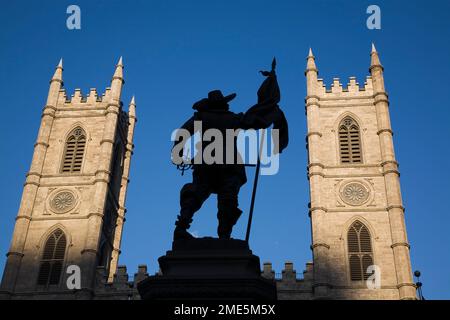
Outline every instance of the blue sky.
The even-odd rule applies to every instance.
[[[308,47],[312,45],[321,76],[329,85],[334,77],[340,77],[345,84],[352,75],[362,84],[368,72],[370,43],[375,42],[385,69],[385,80],[391,103],[391,115],[397,159],[400,163],[401,179],[413,269],[421,269],[424,294],[429,298],[450,299],[450,231],[450,217],[446,203],[450,193],[450,172],[446,165],[449,157],[450,121],[449,101],[450,53],[450,1],[375,1],[213,1],[137,1],[10,1],[2,3],[0,14],[0,96],[2,103],[2,156],[0,162],[3,177],[0,181],[0,268],[3,268],[21,195],[25,174],[28,170],[48,88],[48,82],[60,57],[64,58],[64,79],[69,94],[79,87],[84,94],[93,86],[101,92],[108,86],[118,57],[124,56],[126,82],[122,99],[127,106],[132,94],[136,95],[138,120],[127,205],[128,210],[120,263],[127,265],[130,274],[134,274],[138,264],[147,264],[151,273],[158,270],[156,259],[170,247],[173,225],[178,209],[179,188],[190,179],[189,175],[181,177],[169,161],[170,133],[192,114],[191,104],[213,89],[220,88],[225,94],[236,91],[238,95],[231,105],[234,111],[244,111],[255,102],[257,89],[263,79],[256,71],[269,67],[272,57],[277,56],[279,81],[282,92],[281,104],[290,124],[291,143],[280,159],[280,172],[274,176],[262,176],[260,180],[251,243],[252,250],[264,261],[272,261],[277,272],[281,272],[285,260],[293,261],[299,274],[310,259],[310,222],[307,214],[308,192],[305,142],[306,124],[304,112],[305,82],[303,74]],[[212,198],[197,215],[191,230],[202,236],[215,234],[215,202]],[[82,30],[71,31],[66,28],[66,8],[71,4],[80,5],[82,14]],[[366,9],[369,4],[379,4],[382,15],[382,30],[368,30]],[[248,213],[252,183],[248,183],[240,193],[241,208]],[[234,233],[235,238],[244,238],[247,216],[243,216]],[[248,176],[252,181],[254,169],[248,169]]]

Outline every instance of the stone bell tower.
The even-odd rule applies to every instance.
[[[127,112],[123,111],[121,97],[123,82],[123,65],[120,57],[111,82],[103,95],[98,95],[96,89],[91,89],[87,96],[83,96],[78,88],[69,99],[63,87],[63,68],[61,60],[51,80],[47,102],[44,107],[30,170],[27,174],[13,235],[1,284],[1,295],[5,298],[55,297],[62,298],[90,298],[93,294],[96,270],[101,265],[110,277],[116,272],[125,213],[125,201],[133,144],[133,137],[136,120],[134,96]],[[66,287],[67,269],[71,265],[79,266],[81,271],[81,290],[71,291]]]
[[[338,78],[334,79],[330,89],[319,78],[314,56],[310,49],[307,59],[306,79],[307,83],[306,110],[308,127],[307,142],[309,157],[308,174],[310,186],[310,216],[312,227],[312,246],[314,265],[313,289],[315,298],[348,299],[415,299],[415,287],[413,282],[400,185],[398,166],[394,153],[393,134],[390,121],[388,96],[384,88],[383,69],[376,49],[372,45],[370,73],[363,86],[359,86],[355,78],[351,77],[347,87],[343,87]],[[381,280],[372,282],[377,289],[369,289],[366,281],[375,278]]]

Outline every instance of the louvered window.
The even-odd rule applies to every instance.
[[[62,173],[76,173],[81,171],[81,169],[86,143],[86,135],[83,129],[77,127],[70,133],[67,139],[65,147],[62,168]]]
[[[352,281],[358,281],[367,280],[370,275],[367,272],[367,268],[373,264],[373,256],[370,233],[367,227],[359,221],[355,221],[350,227],[347,235],[348,249],[349,260],[350,270],[350,276]]]
[[[63,267],[64,260],[66,247],[66,237],[61,229],[57,229],[49,236],[45,244],[43,255],[40,263],[40,267],[38,277],[38,285],[42,286],[57,285],[59,284]]]
[[[343,164],[358,163],[362,163],[361,141],[360,136],[360,130],[358,124],[350,117],[345,117],[342,121],[339,127],[339,143],[341,162]]]

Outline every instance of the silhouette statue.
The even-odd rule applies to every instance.
[[[232,230],[242,213],[238,206],[238,194],[241,187],[247,182],[245,167],[242,161],[238,161],[239,155],[237,151],[235,136],[234,151],[234,164],[227,164],[224,160],[224,164],[193,164],[193,181],[183,186],[180,193],[180,213],[175,224],[174,240],[189,239],[194,238],[188,231],[194,215],[201,207],[204,202],[212,193],[217,194],[218,208],[217,218],[218,222],[217,234],[220,239],[230,239]],[[234,113],[229,110],[229,102],[236,98],[236,93],[224,96],[220,90],[215,90],[208,93],[208,97],[193,104],[194,114],[181,128],[188,130],[192,137],[194,134],[194,121],[202,121],[202,130],[215,129],[220,130],[224,137],[227,129],[258,129],[267,128],[272,125],[274,129],[279,129],[279,143],[275,150],[281,151],[288,145],[288,128],[286,119],[278,104],[280,100],[280,92],[275,71],[276,61],[274,58],[271,71],[260,71],[262,75],[266,77],[258,91],[258,103],[250,108],[244,113]],[[202,151],[212,142],[202,140]],[[223,159],[226,159],[226,150],[224,142]]]

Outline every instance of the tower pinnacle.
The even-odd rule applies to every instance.
[[[115,72],[113,78],[113,80],[116,79],[122,80],[123,82],[123,68],[124,68],[123,64],[123,60],[122,56],[121,56],[116,66]]]
[[[379,59],[379,56],[374,44],[372,42],[371,59],[371,69],[375,67],[381,67],[383,70],[383,68]]]
[[[312,50],[310,47],[309,52],[307,58],[307,64],[305,72],[305,74],[307,81],[307,91],[308,95],[314,95],[318,87],[318,70],[315,62],[315,58],[313,54]]]
[[[63,73],[63,59],[61,58],[57,66],[54,74],[51,80],[51,82],[56,81],[61,83],[62,86],[63,81],[63,77],[62,79]]]
[[[135,97],[134,94],[129,105],[129,116],[132,117],[136,117],[136,110]]]
[[[312,50],[310,47],[307,59],[307,67],[306,72],[311,71],[319,72],[318,71],[315,62],[315,58],[313,54]]]
[[[122,56],[121,56],[116,66],[114,74],[112,78],[111,85],[111,97],[113,102],[118,104],[119,105],[120,104],[120,100],[123,84],[124,84],[123,71],[124,66],[123,65],[123,61]]]

